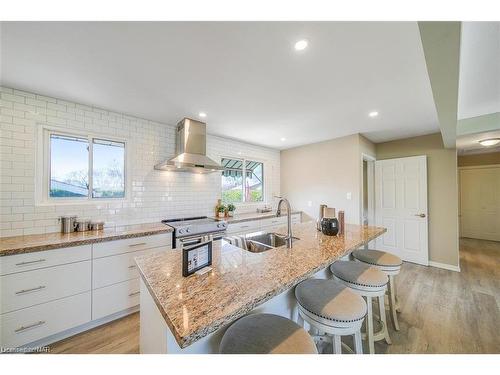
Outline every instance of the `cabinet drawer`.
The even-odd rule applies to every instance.
[[[97,289],[93,291],[92,304],[92,319],[95,320],[132,307],[139,305],[139,292],[140,288],[139,283],[139,278],[108,286],[103,288]]]
[[[127,239],[110,241],[93,244],[93,258],[105,257],[107,256],[132,252],[149,248],[171,246],[172,244],[172,233],[164,233],[155,235],[132,238]]]
[[[91,292],[84,293],[50,302],[5,314],[0,316],[1,322],[1,346],[6,347],[18,347],[49,336],[89,322],[91,318]]]
[[[57,299],[81,293],[90,290],[91,284],[91,260],[46,268],[31,271],[12,274],[0,277],[1,302],[0,313],[4,313],[51,301]]]
[[[285,225],[287,222],[287,217],[285,216],[281,216],[279,217],[270,218],[262,219],[261,222],[261,226],[263,227],[267,227]]]
[[[70,263],[91,259],[91,245],[84,245],[82,246],[78,246],[23,254],[0,257],[0,275],[4,275],[13,273],[26,271]]]
[[[227,233],[233,234],[232,233],[248,232],[258,230],[260,229],[260,223],[259,219],[254,221],[249,221],[238,223],[229,224],[227,228]]]
[[[139,277],[139,275],[134,258],[140,256],[151,254],[156,252],[169,250],[171,247],[160,247],[151,249],[110,256],[96,259],[93,260],[93,276],[92,285],[93,289],[102,287]]]

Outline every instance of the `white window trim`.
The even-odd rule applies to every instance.
[[[260,205],[267,205],[267,196],[266,192],[267,184],[268,183],[266,174],[267,170],[267,165],[266,160],[260,158],[250,157],[252,156],[247,157],[242,155],[230,156],[226,156],[222,155],[219,159],[231,159],[242,160],[244,169],[245,171],[245,161],[253,161],[257,162],[262,163],[263,167],[263,186],[262,191],[263,197],[262,201],[254,202],[249,201],[235,202],[230,202],[237,207],[251,206]],[[244,191],[244,184],[243,187],[243,197],[245,196]],[[222,185],[221,187],[221,200],[222,198]],[[221,202],[225,204],[225,202]]]
[[[35,206],[41,206],[64,205],[90,205],[122,202],[126,202],[130,201],[131,195],[131,172],[132,168],[130,154],[131,156],[131,145],[129,139],[103,133],[98,133],[74,129],[70,129],[42,124],[38,124],[37,151],[35,180]],[[125,181],[125,196],[122,198],[92,198],[91,196],[78,198],[70,197],[51,198],[49,195],[50,175],[50,134],[58,134],[73,137],[87,138],[90,144],[91,140],[95,138],[124,143],[125,147],[125,163],[124,167]],[[92,164],[92,152],[89,152],[89,171]],[[89,173],[89,184],[91,186],[92,173]]]

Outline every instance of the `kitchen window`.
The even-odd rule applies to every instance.
[[[126,159],[126,142],[96,136],[71,134],[54,131],[45,131],[45,163],[44,184],[47,188],[44,194],[46,200],[54,201],[93,200],[125,198],[126,193],[125,189],[126,183],[125,173]]]
[[[222,172],[222,199],[224,203],[264,202],[264,182],[263,163],[257,161],[242,159],[222,158],[221,165],[225,168]]]

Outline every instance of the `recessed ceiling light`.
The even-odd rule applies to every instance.
[[[283,142],[286,141],[286,138],[283,137],[279,139]]]
[[[376,117],[380,114],[379,113],[378,111],[371,111],[373,112],[369,112],[368,116],[372,118]]]
[[[302,40],[297,41],[294,45],[295,50],[300,51],[301,51],[307,48],[308,44],[308,41],[304,39]]]
[[[499,143],[500,143],[500,138],[490,138],[492,139],[488,139],[480,140],[479,143],[483,146],[489,147],[487,146],[493,146]]]
[[[204,112],[200,112],[199,115],[199,117],[203,118],[207,117],[207,114]]]

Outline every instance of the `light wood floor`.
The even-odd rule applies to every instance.
[[[402,311],[399,315],[400,331],[396,332],[389,326],[393,344],[389,346],[382,342],[376,343],[376,353],[500,353],[500,339],[498,334],[500,327],[500,242],[462,239],[460,243],[461,273],[405,263],[397,281]],[[51,353],[139,353],[139,314],[135,313],[127,317],[51,345]]]

